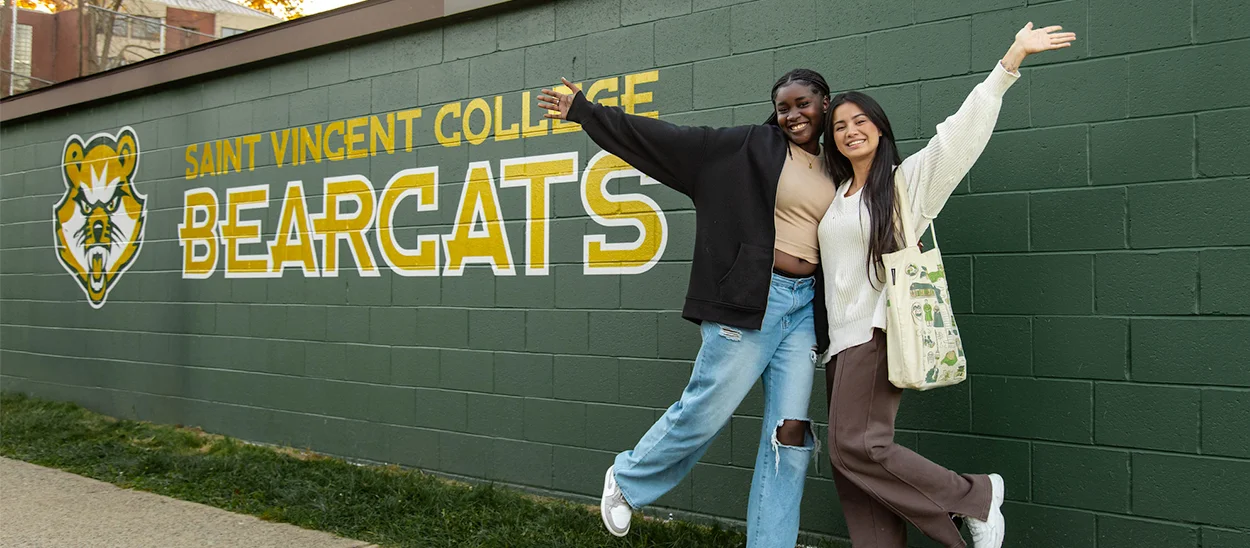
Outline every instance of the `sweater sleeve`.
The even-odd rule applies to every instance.
[[[692,198],[694,194],[699,166],[703,161],[711,128],[680,126],[661,120],[626,113],[620,108],[604,106],[588,101],[582,92],[578,90],[568,113],[568,120],[579,124],[592,140],[606,151],[619,157],[648,176]]]
[[[923,149],[904,159],[900,166],[906,181],[914,219],[920,226],[915,227],[918,234],[940,212],[949,197],[984,150],[995,126],[1005,92],[1020,77],[1019,73],[1008,72],[1000,62],[986,78],[974,88],[957,112],[938,125],[934,136]]]

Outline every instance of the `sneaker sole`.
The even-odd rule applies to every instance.
[[[1001,512],[1001,507],[1005,499],[1006,488],[1005,483],[1001,476],[994,474],[993,476],[1001,486],[1001,496],[996,497],[992,497],[991,521],[996,522],[999,527],[1000,536],[996,540],[996,547],[1000,548],[1003,544],[1005,540],[1005,519]]]
[[[1001,495],[996,497],[992,495],[992,506],[1001,507],[1005,499],[1005,493],[1006,489],[1005,482],[1001,476],[997,474],[990,474],[992,487],[995,479],[1002,487]]]
[[[623,537],[629,532],[629,525],[622,531],[618,533],[614,529],[610,521],[606,504],[606,495],[609,490],[613,469],[611,466],[605,474],[603,493],[601,496],[601,518],[605,526],[609,533],[617,537]]]

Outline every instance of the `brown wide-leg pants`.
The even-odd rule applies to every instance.
[[[857,548],[906,548],[906,520],[932,539],[948,547],[963,548],[966,544],[952,518],[954,514],[986,520],[993,492],[987,475],[961,475],[940,466],[894,442],[894,424],[903,391],[889,383],[886,334],[875,328],[872,341],[840,352],[826,369],[826,384],[829,397],[829,451],[834,470],[834,478],[853,546]]]

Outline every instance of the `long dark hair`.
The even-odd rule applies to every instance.
[[[901,244],[895,221],[898,217],[898,205],[895,192],[894,171],[901,161],[889,120],[881,106],[869,96],[860,92],[853,91],[838,94],[831,100],[824,130],[824,140],[829,150],[825,155],[825,163],[836,184],[853,178],[854,172],[851,162],[837,150],[834,132],[834,112],[838,106],[849,103],[858,106],[882,134],[877,147],[864,188],[860,192],[869,213],[870,230],[867,262],[866,267],[871,275],[874,264],[878,269],[878,280],[884,282],[880,276],[884,274],[882,255],[900,249]]]
[[[823,76],[817,72],[810,69],[800,68],[791,70],[777,80],[771,89],[770,100],[775,102],[777,92],[781,87],[795,82],[807,84],[815,92],[820,93],[822,98],[830,97],[830,89]],[[775,105],[773,111],[765,123],[771,125],[779,125]]]

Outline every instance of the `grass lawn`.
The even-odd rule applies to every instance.
[[[530,495],[502,487],[462,484],[417,471],[395,467],[363,466],[298,450],[257,446],[192,429],[110,418],[67,403],[56,403],[5,393],[0,399],[0,455],[71,472],[129,488],[138,489],[388,546],[455,547],[491,546],[578,547],[705,547],[744,546],[742,533],[678,521],[664,522],[636,518],[626,538],[611,537],[602,526],[597,507]]]

